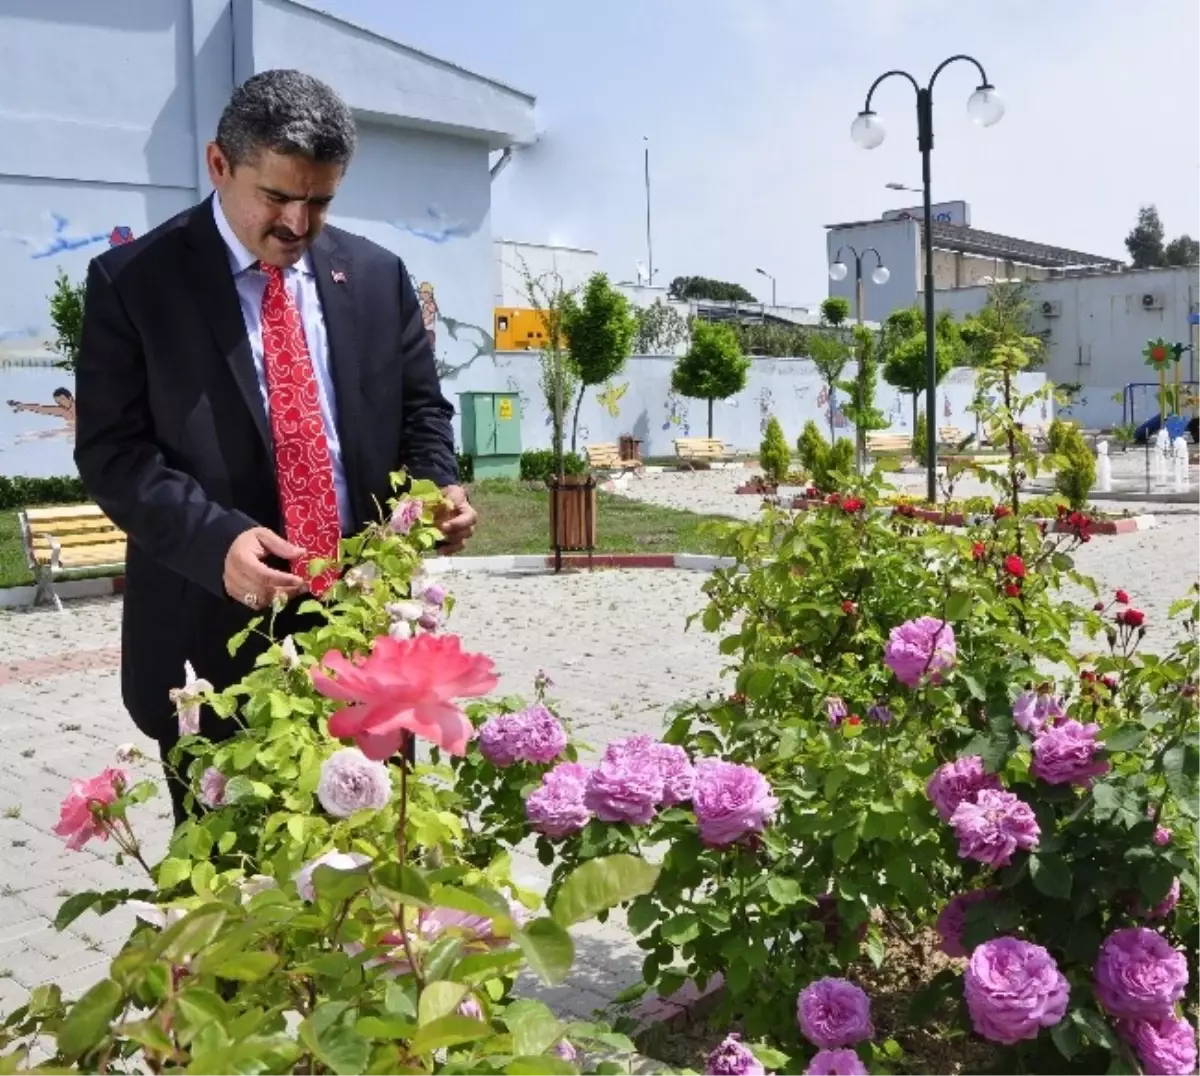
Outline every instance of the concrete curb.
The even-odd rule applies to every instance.
[[[462,572],[547,574],[554,571],[555,559],[552,555],[507,555],[429,558],[425,563],[430,574]],[[595,554],[591,560],[591,568],[616,570],[637,569],[662,569],[707,572],[734,565],[733,559],[701,554],[617,554]],[[111,596],[124,592],[124,576],[64,581],[55,587],[62,600]],[[34,605],[37,587],[30,585],[0,589],[0,609],[28,608]],[[575,570],[589,568],[587,554],[570,553],[563,556],[563,568]]]

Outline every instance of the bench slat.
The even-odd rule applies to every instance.
[[[64,570],[72,570],[82,568],[123,564],[126,556],[126,547],[124,543],[83,548],[64,549],[59,560],[59,567]],[[49,552],[37,554],[38,563],[45,565],[50,563],[51,559]]]
[[[108,522],[108,518],[102,510],[96,505],[79,505],[75,506],[59,506],[32,508],[24,509],[25,518],[31,523],[42,523],[48,521],[94,519]]]
[[[125,542],[126,538],[124,533],[112,529],[103,533],[54,535],[32,535],[30,543],[35,550],[42,549],[50,550],[56,542],[62,548],[72,547],[76,548],[103,545],[116,545]]]

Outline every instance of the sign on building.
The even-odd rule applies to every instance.
[[[935,223],[942,223],[966,227],[970,227],[970,207],[965,201],[952,201],[932,204],[932,218]],[[911,219],[919,222],[923,220],[923,207],[917,207],[885,211],[882,215],[882,220]]]

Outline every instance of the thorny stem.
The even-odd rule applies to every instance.
[[[409,761],[406,755],[401,755],[401,766],[400,811],[397,836],[398,861],[403,865],[405,860],[407,847],[406,836]],[[405,906],[402,901],[397,907],[395,915],[407,960],[420,991],[424,986],[423,975],[415,960],[405,921]]]

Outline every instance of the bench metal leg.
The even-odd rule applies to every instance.
[[[35,593],[34,602],[35,607],[45,599],[52,601],[58,612],[64,613],[65,609],[54,585],[53,575],[48,567],[41,567],[36,571],[35,579],[37,588]]]

